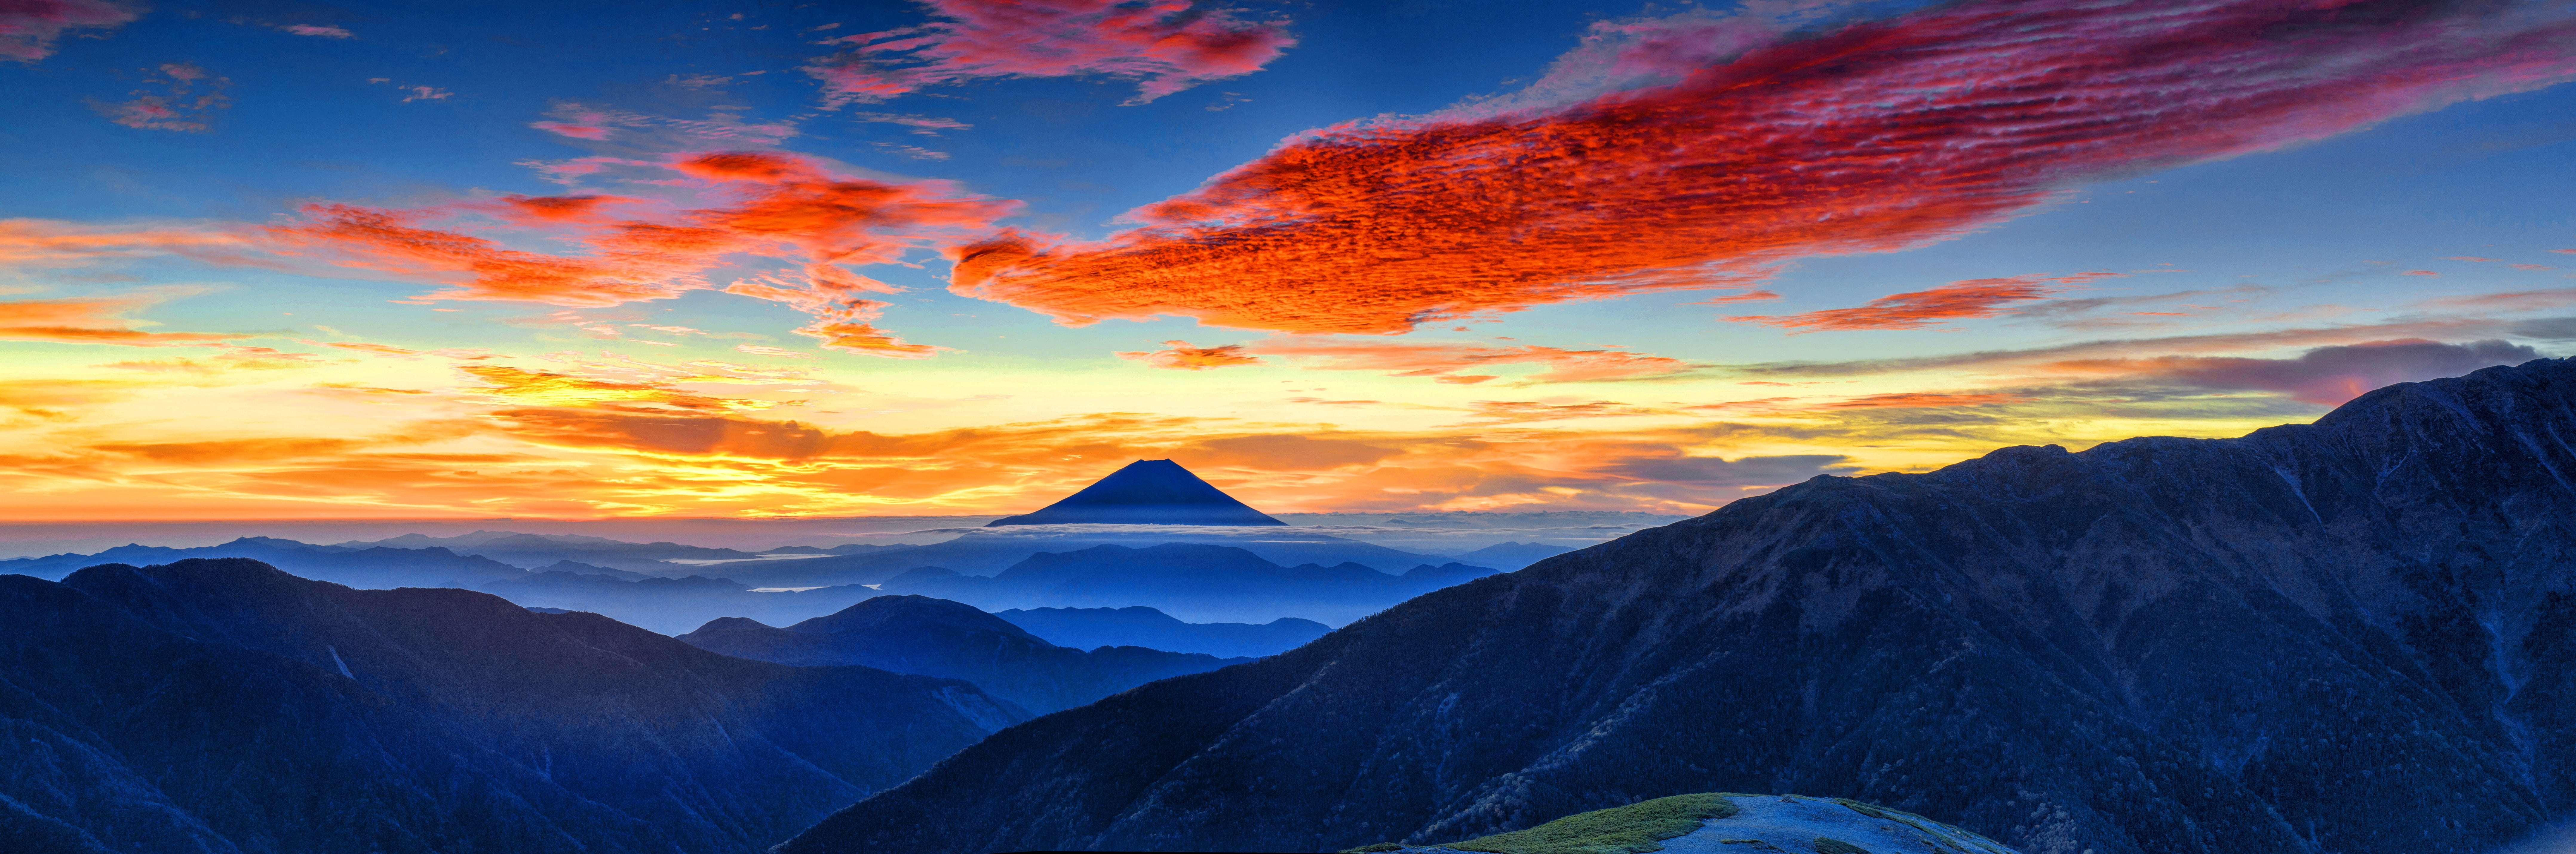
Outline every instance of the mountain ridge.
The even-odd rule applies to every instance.
[[[1155,684],[999,732],[918,779],[855,805],[781,847],[788,854],[868,847],[938,852],[1080,848],[1324,851],[1387,839],[1423,843],[1525,828],[1550,818],[1685,791],[1797,791],[1873,801],[1959,825],[2033,854],[2229,854],[2249,850],[2351,854],[2484,854],[2576,806],[2576,482],[2576,363],[2541,360],[2370,392],[2312,424],[2266,428],[2236,439],[2137,438],[2073,453],[2054,446],[2008,448],[1929,473],[1818,478],[1691,519],[1427,594],[1274,658]]]

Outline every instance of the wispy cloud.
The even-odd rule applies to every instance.
[[[2089,273],[2070,276],[2026,276],[1963,280],[1923,291],[1896,294],[1876,299],[1861,307],[1820,310],[1785,316],[1730,316],[1728,320],[1806,331],[1931,328],[1949,320],[1996,317],[2018,306],[2062,293],[2070,286],[2118,275],[2111,273]]]
[[[230,79],[212,76],[191,62],[161,64],[157,76],[145,79],[147,86],[157,84],[161,89],[136,89],[131,100],[115,103],[92,102],[92,108],[115,123],[136,129],[167,130],[195,133],[207,132],[213,111],[228,108],[231,100],[225,93]]]
[[[1119,352],[1114,354],[1122,358],[1140,361],[1157,368],[1191,370],[1202,370],[1237,365],[1261,364],[1263,360],[1243,353],[1244,345],[1226,345],[1204,348],[1196,347],[1183,340],[1162,341],[1168,349],[1148,352]]]
[[[806,71],[824,81],[828,104],[875,103],[913,91],[980,78],[1096,75],[1138,80],[1139,94],[1131,103],[1145,103],[1196,84],[1255,72],[1296,42],[1285,33],[1285,21],[1251,21],[1222,6],[1190,0],[918,0],[938,20],[918,26],[837,38],[828,42],[847,46],[842,53],[814,61]]]
[[[17,0],[0,5],[0,58],[32,63],[52,54],[55,42],[64,31],[74,29],[112,29],[141,17],[141,11],[125,4],[103,0]]]
[[[1472,370],[1519,364],[1540,365],[1546,369],[1528,377],[1535,382],[1576,382],[1642,378],[1676,374],[1696,367],[1679,359],[1612,349],[1575,350],[1537,345],[1494,346],[1301,340],[1292,338],[1261,341],[1245,346],[1246,352],[1295,358],[1308,369],[1388,371],[1391,376],[1435,377],[1443,381],[1472,384],[1492,380],[1497,376],[1464,374]]]
[[[1306,333],[1391,333],[1446,319],[1653,290],[1743,283],[1789,257],[1894,250],[1953,237],[2031,209],[2076,184],[2280,147],[2462,99],[2545,86],[2576,74],[2576,25],[2557,6],[2454,4],[2383,16],[2352,16],[2344,6],[2225,0],[2146,5],[2003,0],[1949,4],[1734,51],[1737,36],[1694,22],[1633,43],[1636,63],[1663,62],[1670,84],[1606,92],[1574,103],[1476,118],[1386,119],[1311,131],[1191,192],[1131,213],[1142,226],[1098,243],[1010,233],[960,250],[956,290],[1045,312],[1068,324],[1174,314],[1221,326]]]

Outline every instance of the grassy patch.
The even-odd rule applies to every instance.
[[[1739,810],[1721,793],[1701,793],[1660,798],[1614,808],[1568,816],[1526,830],[1446,844],[1445,848],[1494,854],[1640,854],[1662,850],[1660,841],[1693,832],[1706,820],[1732,816]]]
[[[1872,854],[1867,849],[1854,844],[1826,837],[1819,837],[1812,842],[1818,854]]]

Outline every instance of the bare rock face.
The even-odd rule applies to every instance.
[[[1529,827],[1561,816],[1680,792],[1783,791],[1866,800],[1952,823],[2032,854],[2484,853],[2576,808],[2576,362],[2546,360],[2377,390],[2316,421],[2219,441],[2142,437],[2071,454],[2057,447],[2013,447],[1927,474],[1817,479],[1692,519],[1426,595],[1272,659],[1152,685],[1000,732],[905,785],[862,801],[789,842],[782,851],[1111,849],[1332,850],[1381,841],[1437,842]]]

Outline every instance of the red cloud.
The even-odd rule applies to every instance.
[[[1158,368],[1190,370],[1203,370],[1234,365],[1261,364],[1263,360],[1243,353],[1244,345],[1225,345],[1208,348],[1194,347],[1184,340],[1163,341],[1170,349],[1150,352],[1121,352],[1114,354],[1122,358],[1141,361]]]
[[[2013,303],[2042,299],[2067,290],[2064,286],[2117,274],[2090,273],[2063,277],[2027,276],[1964,280],[1931,289],[1882,297],[1858,308],[1830,309],[1785,316],[1733,316],[1726,319],[1777,327],[1815,331],[1874,329],[1923,329],[1944,320],[1991,317],[2001,314]]]
[[[284,26],[281,29],[292,34],[340,39],[353,38],[353,33],[341,27],[303,24]]]
[[[1542,364],[1548,369],[1529,378],[1541,382],[1567,382],[1623,379],[1674,374],[1691,368],[1691,364],[1673,358],[1608,350],[1573,350],[1533,345],[1498,347],[1329,342],[1270,341],[1247,346],[1248,352],[1323,360],[1306,368],[1329,370],[1384,370],[1395,376],[1431,376],[1450,383],[1476,383],[1495,378],[1491,376],[1459,375],[1458,371],[1507,364]]]
[[[1130,103],[1143,103],[1206,81],[1252,73],[1296,43],[1284,31],[1285,21],[1255,22],[1237,18],[1232,10],[1180,0],[920,0],[942,22],[833,39],[851,46],[846,53],[818,60],[806,70],[823,81],[831,103],[877,102],[918,89],[984,77],[1054,77],[1097,74],[1140,80],[1140,95]]]
[[[2366,14],[2353,4],[2249,0],[2171,4],[2002,0],[1951,4],[1754,49],[1722,63],[1675,70],[1679,83],[1603,94],[1553,112],[1340,125],[1304,135],[1190,193],[1131,213],[1143,226],[1097,243],[1057,243],[1014,232],[960,250],[955,290],[1030,308],[1074,324],[1175,314],[1229,327],[1300,332],[1399,333],[1422,323],[1560,301],[1707,285],[1792,256],[1892,250],[1955,236],[2025,210],[2073,184],[2279,147],[2467,97],[2542,87],[2576,73],[2576,23],[2509,4],[2450,4],[2404,14]],[[1690,55],[1652,38],[1638,47]]]
[[[0,5],[0,57],[31,63],[51,54],[53,43],[66,28],[113,28],[140,17],[140,12],[129,10],[124,4],[94,0],[12,0]]]
[[[610,132],[604,127],[588,125],[580,125],[558,122],[542,121],[532,123],[528,126],[569,137],[592,140],[605,140]]]
[[[347,266],[462,281],[428,298],[527,301],[573,306],[600,306],[662,298],[709,286],[702,275],[740,256],[788,260],[798,267],[754,275],[724,288],[730,292],[785,302],[817,317],[798,332],[824,340],[826,347],[874,355],[925,356],[940,348],[905,343],[868,326],[885,304],[855,296],[861,292],[892,292],[900,289],[850,272],[842,264],[887,263],[933,237],[979,230],[1013,210],[1013,203],[952,193],[945,181],[893,184],[834,174],[802,158],[778,153],[722,152],[685,155],[669,165],[680,174],[737,192],[737,205],[681,211],[659,219],[610,219],[596,214],[602,204],[634,200],[603,196],[511,197],[485,209],[506,219],[530,225],[561,225],[580,229],[572,238],[591,251],[587,256],[566,256],[507,249],[492,240],[418,225],[420,220],[449,215],[445,210],[393,211],[330,204],[306,207],[307,223],[269,230],[284,243],[326,252]]]

